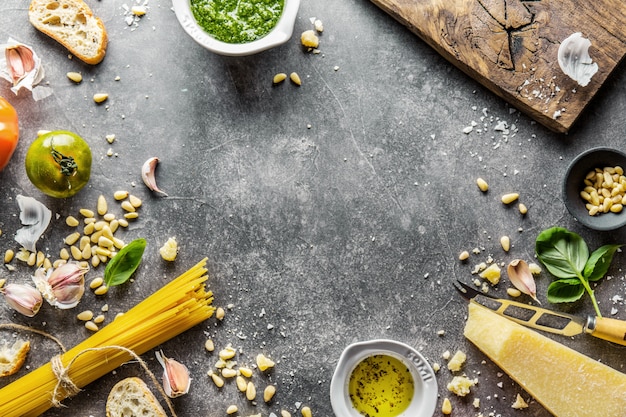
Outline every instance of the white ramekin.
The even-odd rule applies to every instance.
[[[331,404],[336,417],[363,417],[353,406],[349,396],[348,385],[350,376],[357,365],[366,358],[375,355],[390,355],[402,361],[409,369],[413,377],[415,390],[413,399],[407,410],[397,417],[432,417],[436,407],[438,390],[434,372],[423,356],[410,346],[396,341],[383,339],[361,342],[350,345],[342,353],[331,381],[330,392]]]
[[[209,50],[220,55],[233,56],[240,56],[251,55],[266,50],[284,43],[288,41],[292,35],[299,7],[300,0],[285,0],[284,5],[283,12],[275,27],[265,36],[249,43],[237,44],[222,42],[212,37],[199,26],[194,17],[191,11],[190,4],[190,0],[172,0],[175,13],[181,25],[188,35],[199,44]]]

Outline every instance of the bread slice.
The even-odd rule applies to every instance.
[[[101,19],[95,17],[87,4],[82,0],[32,0],[29,7],[29,20],[35,28],[59,42],[78,58],[88,64],[97,64],[102,61],[105,55],[108,39],[107,32]]]
[[[29,341],[25,341],[18,338],[12,345],[7,340],[0,340],[0,377],[11,375],[18,371],[23,364],[29,351],[30,347]]]
[[[167,417],[167,415],[162,407],[143,380],[137,377],[129,377],[118,382],[112,389],[109,394],[106,404],[106,417],[142,417],[146,416],[161,417]]]

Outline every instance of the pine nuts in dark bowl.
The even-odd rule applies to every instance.
[[[580,223],[589,228],[600,231],[614,230],[626,225],[626,176],[624,172],[626,168],[626,153],[618,150],[605,147],[589,149],[577,156],[570,164],[566,172],[563,184],[563,194],[564,202],[568,210]]]

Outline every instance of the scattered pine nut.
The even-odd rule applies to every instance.
[[[212,339],[207,339],[207,341],[205,343],[205,349],[210,352],[213,352],[215,348],[214,345],[214,341],[213,343]]]
[[[95,93],[93,97],[94,102],[99,104],[107,100],[108,98],[108,94],[104,93]]]
[[[227,408],[226,412],[228,415],[237,413],[238,411],[238,407],[235,405],[231,405]]]
[[[448,398],[444,398],[442,405],[441,412],[445,415],[450,415],[452,412],[452,406],[450,401]]]
[[[299,86],[303,83],[302,82],[299,76],[296,72],[292,72],[290,75],[290,80],[295,84]]]
[[[522,215],[526,214],[528,210],[526,206],[522,203],[520,203],[518,207],[519,211]]]
[[[507,288],[507,294],[511,297],[515,298],[521,296],[521,291],[516,288]]]
[[[83,78],[81,73],[75,72],[67,72],[66,76],[67,76],[68,79],[76,83],[80,83],[81,82]]]
[[[291,413],[286,410],[281,410],[281,417],[291,417]]]
[[[136,210],[134,206],[132,205],[130,201],[123,201],[121,204],[121,208],[126,211],[129,212],[135,212]]]
[[[223,378],[229,378],[227,379],[233,378],[237,376],[237,371],[236,371],[233,369],[228,368],[224,368],[221,373]]]
[[[77,319],[83,321],[88,321],[92,319],[94,314],[93,313],[93,312],[89,310],[85,310],[77,315]]]
[[[15,254],[13,250],[9,249],[8,248],[5,252],[4,257],[4,263],[10,263],[14,257]]]
[[[459,259],[460,261],[464,261],[468,259],[469,257],[470,256],[468,251],[462,251],[459,255]]]
[[[142,200],[137,197],[133,195],[129,195],[129,201],[131,205],[135,208],[139,208],[142,204]]]
[[[236,380],[236,384],[239,391],[241,392],[245,392],[247,388],[247,381],[241,376],[237,376]]]
[[[253,382],[249,381],[247,385],[246,392],[246,397],[249,401],[253,401],[256,397],[256,388]]]
[[[263,396],[264,402],[268,403],[269,402],[271,401],[276,392],[276,387],[273,385],[269,385],[265,388]]]
[[[222,307],[218,307],[215,314],[217,319],[221,321],[222,320],[224,319],[225,315],[225,311]]]
[[[72,216],[68,216],[66,219],[66,224],[71,227],[75,227],[79,225],[79,221],[74,217]]]
[[[243,376],[248,378],[252,377],[253,372],[252,371],[250,368],[245,367],[241,367],[240,366],[239,371]]]
[[[223,387],[225,381],[211,370],[209,371],[209,375],[216,386],[219,388]]]
[[[76,232],[73,233],[69,235],[64,239],[64,243],[68,245],[74,245],[80,238],[80,233]]]
[[[85,328],[93,332],[95,332],[99,330],[98,326],[92,321],[89,321],[85,322]]]
[[[120,190],[115,192],[114,193],[114,198],[116,201],[120,201],[123,200],[129,196],[129,192],[128,191]]]
[[[105,198],[102,194],[98,197],[97,204],[97,210],[98,214],[102,216],[106,214],[108,210],[108,206]]]
[[[87,209],[83,208],[84,209],[80,209],[79,212],[83,217],[88,218],[94,218],[95,214],[92,210]]]
[[[139,216],[137,212],[127,212],[129,213],[125,213],[124,216],[125,219],[135,219]]]
[[[506,204],[506,205],[510,204],[515,201],[519,198],[519,193],[510,193],[503,195],[501,198],[502,203]]]
[[[96,316],[93,320],[94,323],[96,324],[100,324],[104,322],[105,320],[105,316],[101,314],[101,315]]]
[[[277,73],[273,78],[273,84],[277,85],[278,84],[282,83],[287,77],[288,76],[284,73]]]
[[[500,238],[500,242],[502,247],[505,252],[508,252],[510,249],[510,238],[507,236],[503,236]]]
[[[108,291],[108,287],[104,284],[99,287],[95,289],[94,294],[97,295],[105,295]]]
[[[489,186],[487,182],[483,179],[482,178],[478,178],[476,181],[477,185],[482,192],[487,192],[489,188]]]
[[[311,409],[307,406],[306,406],[301,409],[301,413],[303,417],[312,417],[312,413]]]

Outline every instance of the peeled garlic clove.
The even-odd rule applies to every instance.
[[[557,59],[560,67],[564,73],[577,82],[580,86],[584,87],[588,85],[592,77],[598,70],[598,64],[594,63],[589,55],[588,50],[591,45],[590,41],[582,36],[581,32],[576,32],[564,40],[559,47]]]
[[[145,185],[151,190],[162,194],[167,197],[167,194],[159,189],[156,183],[155,177],[155,173],[156,167],[159,161],[158,157],[149,158],[143,165],[141,173],[142,179]]]
[[[31,197],[26,197],[19,194],[16,198],[20,209],[20,220],[23,227],[16,232],[15,239],[18,243],[31,252],[36,252],[36,243],[47,228],[51,219],[51,211],[42,203]]]
[[[508,264],[507,273],[511,282],[519,291],[532,297],[536,302],[540,303],[536,296],[536,286],[534,278],[529,268],[528,264],[524,261],[519,259],[515,259]]]
[[[162,365],[164,370],[163,379],[163,387],[167,396],[171,398],[175,398],[188,393],[190,386],[191,380],[188,369],[185,365],[173,359],[165,357],[162,352],[157,351],[155,354],[157,359]]]
[[[0,290],[4,295],[8,305],[20,313],[28,317],[32,317],[36,315],[40,308],[43,302],[42,297],[39,291],[31,286],[19,284],[8,284]]]

